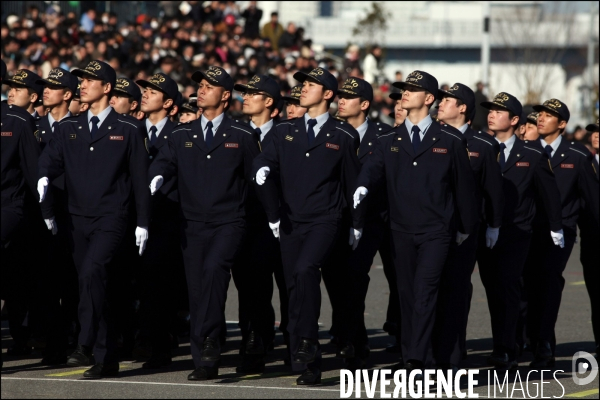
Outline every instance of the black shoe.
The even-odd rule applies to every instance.
[[[404,370],[405,368],[405,364],[403,358],[400,358],[398,362],[390,367],[393,373],[399,370]]]
[[[386,321],[383,326],[383,330],[386,332],[391,336],[395,336],[397,331],[397,324],[394,322]]]
[[[487,358],[487,364],[494,367],[499,368],[503,368],[507,366],[509,362],[509,358],[507,353],[495,350],[494,350],[491,355]]]
[[[201,381],[215,379],[218,377],[218,368],[214,367],[201,367],[198,368],[188,375],[188,380],[195,381]]]
[[[245,346],[245,354],[250,355],[261,355],[261,356],[265,354],[265,349],[262,338],[253,331],[251,331]]]
[[[242,364],[236,368],[236,372],[242,374],[259,374],[265,372],[265,362],[263,356],[245,356],[243,359]]]
[[[114,377],[118,375],[119,369],[119,363],[112,363],[110,364],[96,364],[90,369],[84,372],[83,377],[90,379],[101,379],[107,377]]]
[[[179,340],[176,334],[171,334],[170,337],[170,341],[171,349],[174,350],[179,348]]]
[[[293,360],[294,363],[308,364],[315,361],[316,355],[318,349],[319,343],[317,340],[307,339],[302,339],[297,353],[294,355]]]
[[[45,366],[54,366],[63,365],[67,364],[67,359],[66,355],[51,354],[51,355],[44,356],[41,361],[41,364]]]
[[[423,371],[424,367],[423,363],[417,360],[409,360],[405,363],[404,367],[407,371],[409,373],[414,370],[416,370],[418,369]]]
[[[366,361],[358,357],[353,357],[355,358],[349,358],[344,360],[345,362],[345,369],[352,371],[366,369]]]
[[[166,367],[172,365],[172,359],[170,355],[155,355],[153,354],[148,361],[142,364],[142,369],[158,369]]]
[[[32,351],[32,348],[26,345],[24,346],[14,344],[7,349],[7,353],[6,354],[10,356],[24,356],[31,355]]]
[[[340,343],[340,339],[336,336],[331,336],[329,342],[330,345],[333,345],[338,346]]]
[[[131,352],[132,356],[137,360],[147,359],[151,358],[152,354],[152,345],[150,340],[144,337],[138,337]]]
[[[202,352],[201,361],[208,361],[212,362],[219,361],[221,353],[219,341],[215,339],[210,338],[206,338],[203,345]]]
[[[538,342],[534,360],[530,363],[530,367],[536,369],[543,369],[549,367],[553,367],[555,364],[555,358],[552,352],[551,347],[549,342],[545,341]]]
[[[320,384],[321,382],[321,371],[317,369],[312,370],[308,369],[299,377],[298,377],[296,381],[297,385],[311,385]]]
[[[348,359],[353,358],[356,356],[354,346],[350,343],[348,343],[348,344],[337,352],[336,357]]]
[[[402,352],[401,345],[399,344],[391,344],[387,346],[385,350],[387,353],[398,354]]]
[[[84,346],[78,345],[75,351],[69,357],[66,364],[70,367],[83,367],[90,366],[94,365],[94,361],[91,349]]]

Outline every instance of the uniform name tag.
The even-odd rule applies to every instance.
[[[225,143],[225,148],[239,148],[239,144],[237,143]]]
[[[69,139],[76,139],[76,134],[70,134],[69,137]]]
[[[529,167],[530,165],[530,163],[528,162],[520,162],[516,163],[516,166],[519,167]]]
[[[124,137],[122,136],[110,136],[109,139],[112,140],[123,141],[124,139]]]
[[[13,133],[11,132],[1,132],[1,136],[4,137],[12,137],[13,135]]]
[[[475,152],[469,152],[469,156],[472,157],[479,157],[480,155],[479,153]]]
[[[193,144],[192,142],[185,142],[185,147],[191,148]]]
[[[398,149],[400,148],[396,147],[391,147],[391,151],[394,152],[398,152]]]
[[[339,150],[340,146],[335,144],[327,143],[326,144],[326,148],[330,148],[335,150]]]
[[[433,148],[433,151],[434,153],[445,154],[449,151],[448,150],[444,148]]]
[[[561,168],[566,169],[574,169],[574,164],[561,164]]]
[[[284,140],[293,141],[294,138],[292,136],[288,135],[284,138],[286,139]]]

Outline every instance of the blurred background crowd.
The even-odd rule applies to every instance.
[[[56,2],[27,1],[13,2],[2,10],[1,30],[2,58],[7,64],[9,77],[19,69],[26,68],[45,78],[52,68],[61,67],[68,70],[85,65],[93,59],[107,61],[123,78],[144,79],[161,70],[177,81],[185,99],[196,92],[196,84],[191,79],[192,72],[213,65],[223,66],[238,83],[244,83],[255,74],[268,74],[275,78],[286,95],[297,82],[292,77],[297,70],[307,72],[318,66],[328,69],[341,82],[349,76],[361,77],[374,85],[374,102],[371,106],[370,120],[394,124],[388,114],[393,110],[392,100],[388,96],[394,89],[390,83],[403,80],[403,71],[386,66],[386,48],[375,41],[360,45],[348,41],[342,52],[336,51],[327,52],[323,45],[314,44],[301,23],[307,20],[281,22],[278,12],[265,4],[281,2],[228,1],[85,2]],[[472,86],[481,102],[494,95],[472,76],[455,76],[455,80]],[[236,92],[229,113],[235,118],[243,118],[241,94]],[[573,124],[567,128],[569,137],[587,143],[585,129]],[[473,124],[476,129],[486,129],[485,111],[479,111]],[[432,71],[445,86],[454,84],[445,78]],[[7,87],[2,87],[2,99],[6,98]],[[337,105],[333,103],[331,112],[335,114]],[[347,32],[348,39],[353,40],[352,32]],[[376,20],[365,23],[386,23]],[[138,4],[135,8],[125,3]],[[492,88],[497,91],[507,88]]]

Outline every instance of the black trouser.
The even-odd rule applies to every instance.
[[[400,308],[398,287],[397,283],[396,272],[392,255],[392,239],[391,230],[388,223],[386,226],[383,239],[380,246],[379,253],[382,261],[384,274],[388,283],[389,290],[388,303],[386,314],[386,322],[394,323],[396,326],[396,339],[397,343],[401,342],[400,328],[401,326],[401,312]]]
[[[369,275],[375,255],[380,248],[384,237],[388,236],[387,225],[383,220],[372,220],[365,223],[363,235],[357,247],[350,255],[344,274],[350,277],[349,284],[342,287],[344,296],[343,300],[344,314],[341,328],[341,337],[350,341],[354,346],[357,357],[365,358],[365,348],[368,344],[368,337],[364,320],[365,305],[370,279]]]
[[[485,233],[486,227],[481,226],[477,256],[481,278],[486,291],[491,320],[494,347],[495,351],[507,353],[511,360],[515,359],[516,332],[519,315],[521,296],[521,290],[520,281],[531,241],[531,230],[525,230],[513,225],[501,226],[498,241],[493,249],[487,248],[485,242]]]
[[[176,301],[179,290],[179,276],[184,273],[183,258],[181,247],[181,218],[178,204],[163,204],[163,207],[155,209],[149,228],[150,233],[146,248],[135,276],[140,303],[139,312],[140,330],[142,335],[151,341],[153,354],[163,355],[169,354],[171,345],[170,334],[175,324],[177,309]]]
[[[78,312],[81,329],[79,336],[79,345],[93,347],[96,363],[113,363],[118,361],[116,338],[116,328],[111,309],[121,306],[106,294],[115,292],[111,287],[112,271],[107,268],[125,237],[128,220],[127,215],[117,216],[106,216],[92,217],[71,215],[71,234],[73,249],[73,256],[78,275],[80,299]]]
[[[401,339],[402,351],[404,359],[426,363],[428,359],[428,352],[431,347],[431,339],[434,325],[438,292],[442,273],[450,245],[451,235],[448,231],[441,231],[419,234],[410,234],[392,230],[393,244],[393,254],[397,275],[397,283],[399,288],[401,312]]]
[[[598,250],[598,243],[600,243],[600,229],[594,223],[590,214],[586,213],[582,213],[579,220],[580,234],[581,241],[580,244],[580,259],[583,269],[586,286],[590,299],[592,315],[591,316],[593,330],[596,346],[600,346],[600,300],[598,283],[600,279],[599,257]]]
[[[283,216],[281,220],[281,249],[284,271],[289,298],[289,320],[288,331],[290,335],[290,348],[292,356],[297,353],[302,338],[318,340],[318,320],[320,315],[321,299],[320,281],[321,277],[321,269],[330,267],[326,263],[340,233],[342,223],[340,219],[325,219],[312,222],[294,222]],[[292,363],[293,371],[302,371],[307,368],[319,368],[321,364],[321,353],[319,349],[315,362],[308,365]]]
[[[182,249],[190,302],[190,336],[191,352],[196,368],[203,367],[217,367],[219,362],[201,361],[203,341],[207,338],[219,340],[224,323],[224,316],[225,304],[231,273],[231,269],[242,246],[246,232],[245,221],[240,219],[224,223],[218,222],[203,222],[187,220],[183,221],[183,232]]]
[[[528,295],[527,330],[534,350],[538,342],[543,341],[550,342],[553,353],[556,345],[555,327],[558,316],[565,280],[562,275],[571,254],[576,238],[576,227],[563,226],[565,245],[563,249],[555,245],[551,236],[549,228],[534,229],[530,249],[528,267],[524,272],[524,279],[526,291]]]
[[[442,276],[437,303],[436,319],[433,338],[433,353],[437,364],[450,364],[458,365],[462,359],[462,355],[465,348],[465,341],[471,295],[471,276],[475,267],[477,248],[479,241],[478,235],[473,233],[459,246],[456,242],[452,241]],[[476,228],[475,232],[480,232]]]
[[[239,323],[244,343],[251,330],[261,337],[266,347],[274,340],[275,311],[272,305],[273,288],[273,275],[278,286],[281,306],[281,316],[280,329],[287,338],[288,303],[284,277],[279,240],[275,238],[266,220],[249,223],[248,232],[240,253],[232,271],[234,281],[238,290],[239,302]]]

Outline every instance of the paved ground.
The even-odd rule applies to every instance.
[[[17,360],[5,356],[1,380],[1,398],[8,398],[219,398],[340,398],[339,369],[343,367],[343,362],[335,357],[334,349],[329,345],[327,332],[331,321],[331,308],[324,290],[321,324],[321,341],[324,351],[323,385],[310,388],[295,386],[295,377],[283,364],[283,340],[278,333],[276,350],[270,355],[266,372],[261,375],[240,376],[234,372],[239,360],[237,353],[240,338],[237,326],[237,295],[232,283],[227,304],[228,338],[219,379],[205,383],[190,383],[185,378],[193,368],[187,342],[180,347],[171,367],[160,372],[151,374],[141,369],[141,362],[122,363],[122,372],[118,378],[100,381],[86,381],[81,379],[84,370],[67,368],[55,369],[41,367],[38,356]],[[590,306],[579,261],[579,250],[577,244],[565,274],[566,282],[562,306],[557,327],[558,354],[556,381],[549,371],[543,375],[544,385],[540,385],[541,377],[539,373],[531,373],[527,382],[528,364],[532,357],[527,352],[521,359],[519,374],[509,375],[510,391],[505,386],[502,392],[496,387],[495,397],[549,397],[598,398],[598,377],[590,384],[583,386],[575,385],[572,378],[572,356],[578,351],[594,352],[594,346],[590,318]],[[494,387],[488,388],[488,371],[484,359],[491,352],[490,323],[484,291],[477,270],[473,277],[474,294],[468,330],[469,357],[462,367],[480,370],[476,392],[482,397],[494,397]],[[397,361],[395,355],[384,352],[385,346],[393,340],[381,328],[385,318],[388,290],[383,271],[377,259],[371,273],[371,284],[367,302],[366,321],[371,338],[372,355],[369,367],[373,369],[389,367]],[[10,342],[7,326],[2,324],[2,345],[3,353]],[[381,397],[379,384],[374,397]],[[512,389],[516,380],[516,391]],[[361,395],[365,397],[364,386]],[[543,386],[543,394],[539,392]]]

